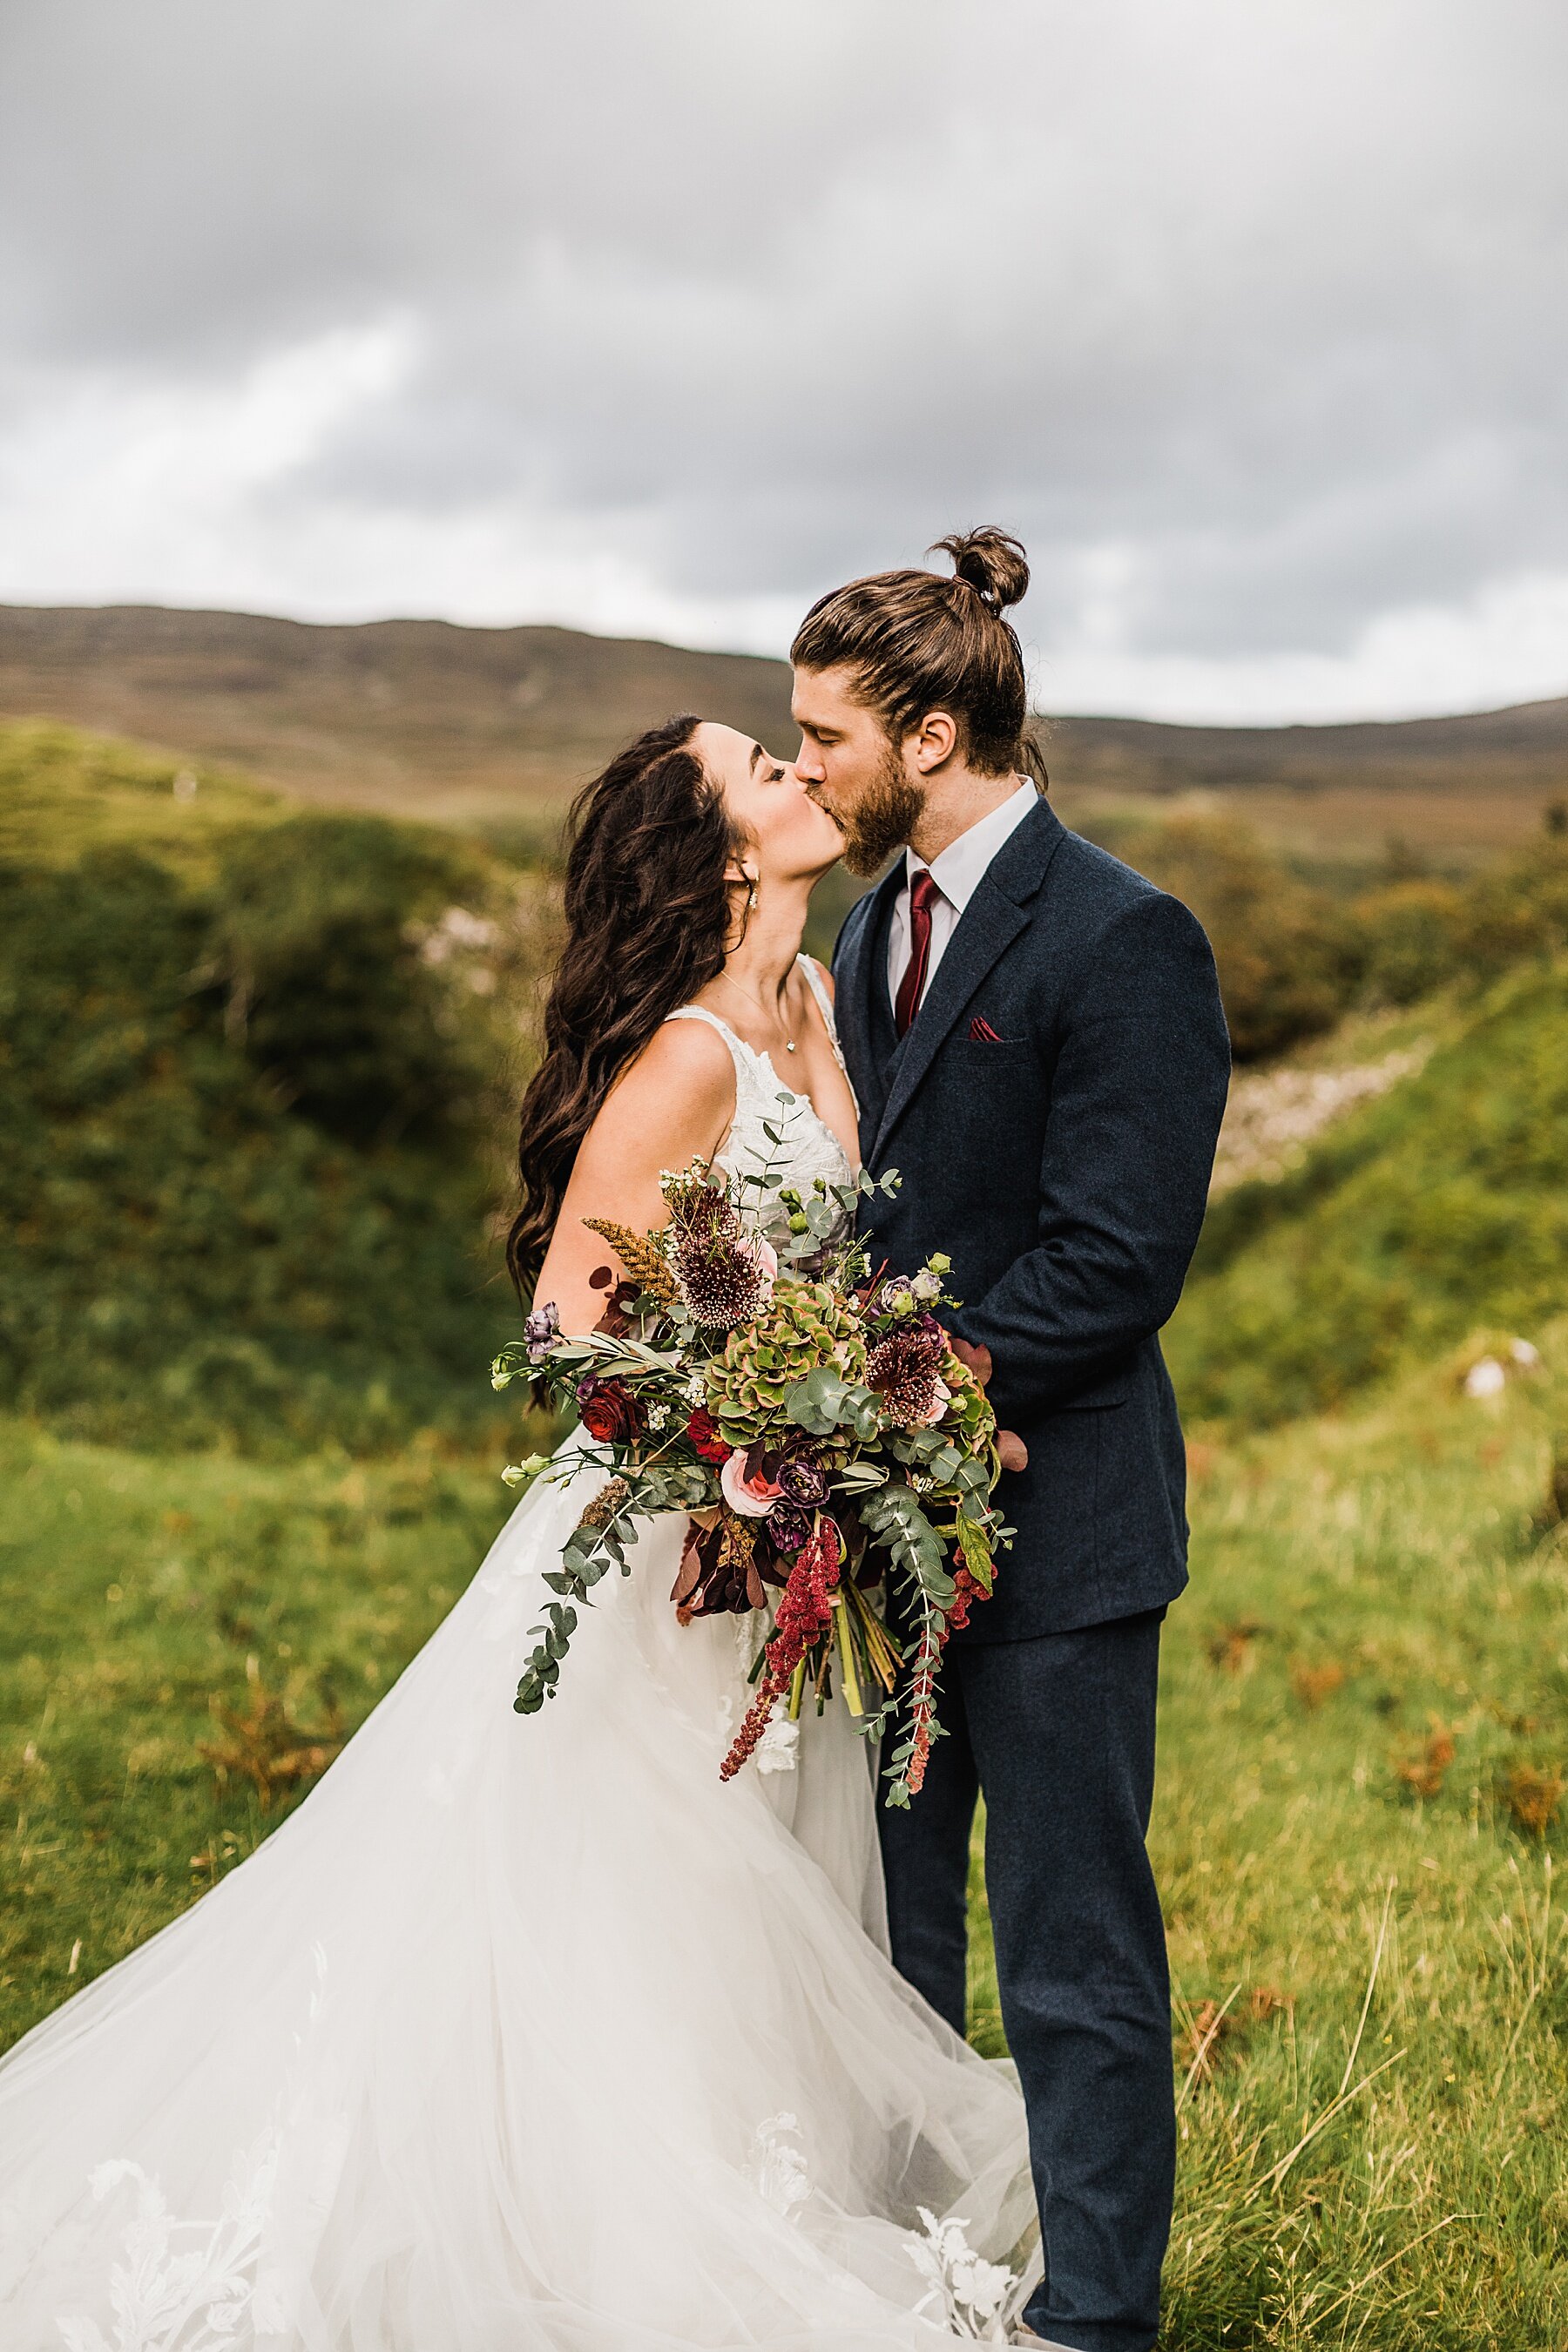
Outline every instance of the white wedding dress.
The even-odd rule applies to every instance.
[[[605,1473],[573,1439],[583,1470],[523,1499],[466,1595],[312,1792],[252,1857],[174,1923],[38,2026],[0,2064],[0,2347],[12,2352],[928,2352],[964,2333],[1000,2333],[1039,2273],[1023,2110],[1012,2069],[972,2053],[896,1974],[886,1956],[870,1759],[838,1704],[722,1785],[718,1769],[745,1701],[742,1620],[678,1624],[669,1599],[684,1523],[659,1521],[584,1615],[554,1701],[532,1719],[512,1711],[513,1688],[560,1546]],[[736,1063],[737,1109],[723,1163],[798,1183],[848,1175],[840,1147],[803,1096],[782,1097],[773,1067],[725,1030]],[[938,2251],[921,2208],[952,2228]]]

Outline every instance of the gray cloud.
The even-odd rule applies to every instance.
[[[396,379],[328,422],[267,484],[270,563],[299,610],[321,601],[305,556],[288,571],[289,523],[366,549],[335,575],[327,601],[381,610],[386,534],[482,529],[536,550],[558,532],[630,568],[657,599],[786,609],[836,576],[911,556],[953,521],[993,517],[1021,530],[1037,563],[1028,624],[1047,655],[1099,635],[1129,664],[1340,656],[1390,612],[1463,606],[1502,582],[1568,576],[1568,310],[1560,298],[1568,198],[1568,21],[1554,0],[1431,8],[1428,0],[10,0],[0,38],[0,398],[16,424],[70,398],[197,397],[327,331],[396,321],[409,354]]]

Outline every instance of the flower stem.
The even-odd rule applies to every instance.
[[[834,1601],[843,1675],[844,1696],[851,1712],[858,1717],[866,1712],[856,1671],[848,1608],[841,1587]]]

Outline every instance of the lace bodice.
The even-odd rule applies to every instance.
[[[777,1195],[784,1186],[808,1192],[817,1180],[841,1184],[851,1181],[854,1170],[836,1132],[819,1117],[808,1096],[784,1087],[769,1058],[737,1034],[720,1016],[701,1005],[687,1005],[668,1017],[701,1020],[719,1033],[730,1050],[735,1071],[736,1106],[729,1133],[715,1157],[717,1165],[742,1184],[741,1206],[766,1233],[784,1222]],[[799,962],[821,1012],[836,1059],[848,1080],[826,986],[814,961],[802,954]],[[765,1130],[773,1128],[777,1142]]]

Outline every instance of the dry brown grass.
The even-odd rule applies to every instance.
[[[1543,1840],[1560,1804],[1565,1784],[1561,1773],[1519,1765],[1507,1774],[1504,1790],[1508,1809],[1514,1822],[1527,1835],[1538,1841]]]
[[[1307,1711],[1313,1712],[1327,1699],[1342,1688],[1347,1679],[1347,1669],[1341,1662],[1331,1660],[1313,1663],[1300,1659],[1292,1661],[1289,1669],[1290,1685],[1296,1697]]]
[[[278,1792],[301,1790],[321,1775],[340,1751],[347,1736],[335,1706],[330,1710],[328,1724],[316,1729],[305,1728],[293,1720],[286,1696],[266,1689],[256,1655],[245,1661],[250,1704],[242,1714],[230,1707],[215,1694],[209,1703],[212,1716],[222,1727],[222,1737],[197,1742],[198,1752],[211,1765],[221,1793],[230,1780],[246,1780],[255,1789],[262,1810],[268,1811]]]
[[[1217,1669],[1233,1675],[1247,1672],[1252,1664],[1252,1644],[1269,1629],[1258,1621],[1243,1618],[1220,1627],[1209,1638],[1205,1646],[1211,1662]]]
[[[1396,1775],[1415,1797],[1429,1801],[1440,1795],[1457,1751],[1453,1733],[1447,1726],[1436,1725],[1415,1756],[1396,1762]]]

